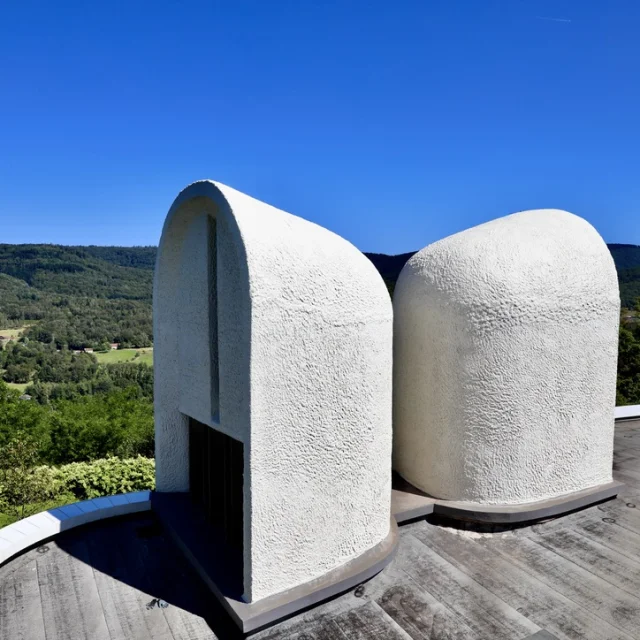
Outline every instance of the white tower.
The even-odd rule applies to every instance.
[[[553,498],[611,482],[618,331],[620,303],[616,271],[608,248],[593,227],[575,215],[559,210],[539,210],[514,214],[465,231],[428,246],[409,259],[400,276],[394,293],[394,468],[411,484],[436,498],[485,504],[519,504]]]
[[[245,602],[254,602],[316,580],[371,551],[390,537],[392,308],[384,283],[370,261],[347,241],[319,226],[265,204],[221,184],[205,181],[192,184],[177,197],[166,219],[159,248],[154,287],[155,393],[157,492],[189,492],[228,543],[242,550],[242,590]]]

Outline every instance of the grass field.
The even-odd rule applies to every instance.
[[[95,355],[99,363],[104,364],[132,362],[153,365],[153,348],[145,348],[143,349],[131,349],[113,350],[106,352],[96,352]]]
[[[9,338],[11,337],[18,338],[27,327],[28,326],[21,326],[23,327],[8,329],[0,329],[0,335]]]
[[[6,385],[12,389],[18,390],[20,393],[24,393],[26,389],[31,383],[18,383],[8,382]]]

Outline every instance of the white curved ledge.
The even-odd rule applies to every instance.
[[[0,529],[0,564],[4,563],[28,548],[52,537],[63,531],[98,520],[137,512],[150,510],[150,490],[131,493],[121,494],[73,503],[46,511],[35,514]]]
[[[615,408],[615,420],[626,420],[640,417],[640,405],[632,405],[628,406],[620,406]]]

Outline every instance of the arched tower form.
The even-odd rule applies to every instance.
[[[400,275],[394,295],[394,468],[411,484],[437,499],[475,503],[515,505],[553,498],[611,482],[618,331],[620,301],[615,267],[609,250],[594,228],[581,218],[560,210],[537,210],[518,213],[472,228],[425,247],[409,260]]]
[[[392,308],[384,283],[370,261],[347,241],[320,226],[284,212],[219,183],[204,181],[192,184],[179,194],[166,217],[159,248],[154,285],[154,342],[157,490],[162,493],[189,492],[196,494],[214,518],[222,518],[228,537],[241,539],[243,558],[243,590],[245,601],[254,602],[318,578],[371,550],[390,535]]]

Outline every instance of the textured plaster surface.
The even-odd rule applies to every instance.
[[[391,431],[392,309],[385,285],[370,261],[347,241],[319,226],[279,210],[222,185],[206,181],[193,184],[180,194],[168,214],[160,244],[154,292],[156,459],[158,491],[188,491],[188,460],[187,413],[243,442],[245,453],[245,597],[251,602],[317,578],[379,544],[389,534]],[[218,342],[193,357],[199,376],[216,363],[219,371],[219,414],[205,404],[216,395],[199,381],[197,395],[186,393],[181,382],[192,360],[181,353],[180,334],[185,333],[200,347],[205,339]],[[192,254],[207,251],[207,237],[195,230],[203,215],[216,221],[216,288],[201,282],[206,259]],[[218,324],[212,332],[211,312],[215,307]]]
[[[609,251],[597,232],[583,219],[559,210],[539,210],[514,214],[468,230],[427,246],[408,261],[400,276],[394,293],[394,466],[404,478],[433,497],[489,504],[514,504],[550,498],[611,481],[619,310],[620,306],[616,271]]]

